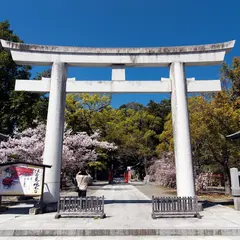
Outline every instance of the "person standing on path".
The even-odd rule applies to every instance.
[[[89,182],[90,184],[91,179],[91,175],[86,172],[88,171],[83,170],[81,171],[79,171],[76,176],[76,179],[78,187],[78,197],[86,197],[87,189]]]

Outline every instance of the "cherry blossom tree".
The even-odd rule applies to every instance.
[[[173,153],[169,152],[165,152],[157,159],[153,160],[153,161],[149,168],[148,167],[149,180],[156,183],[161,186],[165,187],[176,188],[176,170],[174,162],[174,158]],[[203,190],[206,190],[208,186],[211,186],[213,181],[213,173],[210,171],[206,172],[202,172],[195,177],[195,181],[196,191],[199,192]]]
[[[0,162],[13,161],[24,161],[28,162],[41,163],[42,161],[42,156],[44,147],[45,127],[45,126],[41,124],[34,128],[29,128],[25,130],[22,132],[15,131],[12,137],[11,137],[5,142],[0,142]]]
[[[63,150],[62,169],[66,172],[70,173],[70,175],[74,175],[78,169],[82,168],[87,166],[89,162],[97,160],[98,156],[98,149],[104,150],[110,152],[115,151],[117,148],[115,144],[104,141],[99,141],[100,135],[98,131],[93,134],[89,136],[86,132],[81,132],[74,135],[71,130],[68,130],[64,133]]]
[[[150,178],[149,180],[154,182],[161,186],[165,187],[176,188],[176,173],[174,161],[174,157],[172,153],[168,152],[163,152],[159,158],[154,160],[148,169],[148,173]]]
[[[69,175],[75,174],[78,169],[87,165],[91,161],[97,160],[98,156],[98,149],[104,150],[108,152],[114,151],[118,148],[115,144],[104,141],[100,141],[100,132],[96,132],[89,136],[86,132],[81,132],[73,134],[71,130],[66,130],[64,133],[63,149],[62,162],[62,170]],[[35,128],[29,128],[21,132],[16,131],[13,136],[9,138],[6,142],[0,142],[0,162],[13,161],[24,161],[28,162],[41,163],[44,149],[45,129],[45,125],[40,124]]]

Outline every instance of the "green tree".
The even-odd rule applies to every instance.
[[[237,142],[232,143],[226,140],[226,135],[230,134],[236,131],[240,128],[240,108],[239,110],[240,97],[233,101],[230,96],[225,92],[221,92],[213,96],[215,97],[209,102],[200,97],[194,99],[191,105],[192,109],[191,114],[191,132],[192,134],[194,147],[197,152],[196,157],[205,165],[215,165],[215,168],[219,169],[224,175],[225,189],[226,194],[230,194],[230,167],[237,166],[240,154],[239,153],[239,146]]]
[[[96,116],[97,116],[107,108],[109,107],[111,101],[111,97],[107,95],[103,94],[68,94],[66,100],[66,105],[65,118],[68,125],[75,132],[84,131],[88,133],[88,134],[92,134],[95,130],[98,130],[99,123],[95,120]]]
[[[229,168],[238,165],[239,151],[239,147],[238,143],[232,143],[226,140],[225,136],[236,131],[240,128],[240,110],[239,108],[240,98],[238,98],[234,101],[230,98],[232,97],[225,92],[221,92],[214,95],[212,99],[208,100],[201,96],[189,98],[190,123],[192,142],[192,147],[194,163],[197,173],[205,171],[208,169],[212,171],[220,171],[224,174],[225,188],[226,195],[230,193],[230,175]],[[172,131],[171,116],[169,116],[164,128],[163,132],[160,136],[160,143],[158,147],[158,151],[173,151],[173,136]]]
[[[46,114],[43,110],[46,104],[46,100],[43,95],[35,93],[19,92],[14,92],[15,79],[30,79],[30,72],[28,72],[32,69],[28,66],[19,66],[13,61],[9,52],[3,49],[0,49],[0,110],[0,132],[8,134],[11,134],[14,128],[21,130],[35,125],[35,120],[43,120]],[[0,22],[0,39],[16,42],[22,42],[22,40],[10,29],[10,25],[8,21],[3,21],[5,22]]]
[[[171,103],[170,99],[164,99],[159,103],[157,103],[151,100],[150,101],[147,105],[147,111],[151,114],[160,118],[161,120],[161,122],[159,128],[159,134],[162,133],[162,132],[164,128],[164,124],[168,115],[171,111]]]
[[[147,109],[143,105],[135,103],[130,103],[122,106],[118,109],[111,108],[110,103],[110,97],[105,95],[96,95],[83,94],[81,95],[67,95],[66,118],[68,125],[76,131],[85,131],[90,134],[93,131],[99,130],[101,133],[102,140],[114,142],[118,147],[118,152],[107,156],[108,167],[113,163],[123,170],[126,169],[126,166],[133,165],[143,172],[147,165],[148,161],[155,153],[155,148],[158,143],[158,136],[161,131],[161,120],[159,117],[149,113]]]
[[[122,108],[127,109],[132,109],[136,111],[141,110],[145,108],[144,105],[141,104],[136,102],[129,102],[131,103],[124,104],[119,107],[119,109],[124,109]]]
[[[229,91],[227,92],[233,97],[231,98],[235,99],[240,96],[240,58],[238,57],[234,57],[231,66],[229,66],[225,63],[223,64],[220,73],[221,71],[221,80],[225,91]]]
[[[155,116],[150,114],[145,110],[141,110],[137,111],[130,109],[120,108],[122,109],[117,109],[105,110],[102,116],[105,119],[104,124],[105,140],[115,142],[119,147],[118,151],[118,155],[119,163],[122,169],[126,169],[127,166],[134,166],[142,173],[146,173],[145,169],[146,170],[148,162],[155,154],[155,147],[158,143],[158,135],[160,123],[161,119]]]
[[[70,128],[75,132],[79,132],[83,131],[88,133],[90,135],[97,131],[101,131],[101,139],[105,140],[106,130],[107,128],[105,123],[111,111],[110,103],[112,98],[108,95],[102,94],[68,94],[66,100],[66,104],[65,117],[67,125]],[[98,160],[89,164],[94,170],[95,178],[97,177],[97,171],[101,171],[105,169],[110,169],[113,161],[114,151],[108,151],[100,149],[96,149],[98,156]]]

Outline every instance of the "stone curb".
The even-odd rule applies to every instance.
[[[17,230],[19,229],[10,230],[12,229],[6,230],[0,230],[0,236],[240,236],[240,228],[227,228],[223,229],[217,228],[198,228],[194,229],[180,228],[171,229],[165,228],[161,228],[159,229],[35,229],[29,230],[25,229]]]

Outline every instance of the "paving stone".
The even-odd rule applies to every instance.
[[[13,209],[9,212],[0,214],[0,236],[12,236],[17,234],[20,236],[26,236],[30,234],[36,236],[43,234],[46,236],[62,236],[91,235],[97,235],[101,236],[106,235],[146,235],[146,234],[153,235],[158,234],[162,236],[179,235],[183,235],[187,236],[194,235],[213,235],[238,236],[240,240],[240,212],[230,208],[220,205],[207,208],[202,213],[203,219],[188,218],[151,219],[151,199],[146,196],[135,187],[129,184],[116,184],[105,186],[101,189],[97,190],[94,195],[100,196],[104,195],[106,200],[105,208],[105,212],[107,216],[105,219],[79,218],[68,218],[54,219],[55,213],[51,213],[39,215],[19,214],[19,207],[15,214]],[[21,205],[21,209],[29,206]]]

